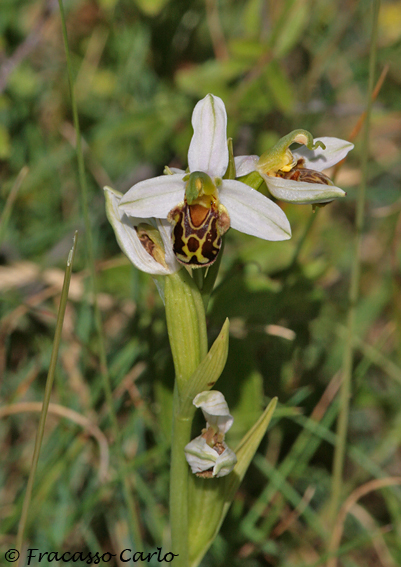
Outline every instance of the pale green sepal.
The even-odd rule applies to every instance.
[[[229,321],[227,318],[218,336],[207,354],[188,381],[186,387],[182,392],[181,396],[182,402],[182,411],[185,413],[193,408],[193,401],[196,395],[206,390],[210,390],[213,387],[220,376],[225,366],[228,354],[229,338]]]
[[[167,326],[176,375],[176,381],[180,398],[189,379],[207,353],[207,338],[205,316],[202,297],[197,287],[185,269],[166,277],[164,291]]]
[[[189,545],[190,567],[197,567],[215,538],[227,513],[235,494],[264,435],[270,422],[277,403],[277,398],[274,398],[256,423],[244,437],[235,451],[237,462],[232,472],[224,478],[206,479],[199,478],[194,475],[189,476]]]
[[[328,185],[320,183],[312,183],[299,181],[295,181],[278,177],[263,175],[269,191],[276,199],[289,203],[304,204],[312,204],[329,202],[338,198],[344,197],[346,194],[343,190],[333,185]]]

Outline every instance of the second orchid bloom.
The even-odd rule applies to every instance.
[[[138,242],[138,225],[141,219],[161,219],[164,233],[168,234],[163,219],[171,223],[171,235],[168,243],[163,236],[164,255],[165,261],[157,260],[152,252],[148,270],[144,261],[135,261],[137,249],[128,254],[127,245],[121,246],[133,263],[145,271],[161,273],[168,273],[177,269],[171,259],[171,251],[179,263],[195,268],[211,266],[219,254],[224,233],[231,227],[244,233],[272,241],[285,240],[291,238],[291,229],[287,217],[280,207],[270,199],[240,180],[225,178],[229,163],[229,152],[227,142],[227,116],[223,100],[210,94],[196,104],[192,117],[193,134],[188,153],[188,171],[166,169],[167,174],[137,183],[123,196],[108,189],[108,214],[121,245],[123,233],[125,242]],[[353,148],[353,144],[334,138],[323,138],[314,141],[311,134],[303,130],[297,130],[282,139],[272,149],[261,156],[242,156],[235,159],[236,177],[243,177],[255,170],[263,178],[271,194],[278,199],[289,202],[303,203],[324,203],[345,195],[344,191],[334,185],[321,171],[340,161]],[[303,144],[302,148],[293,151],[289,149],[292,143]],[[129,216],[136,220],[131,223],[126,221]],[[119,223],[125,224],[119,231]],[[140,243],[146,248],[143,238]]]
[[[233,418],[229,412],[229,409],[223,394],[218,391],[212,390],[199,393],[194,399],[193,403],[197,408],[201,408],[206,421],[206,428],[202,429],[202,434],[194,439],[185,446],[185,457],[193,473],[200,477],[207,478],[220,477],[225,476],[231,472],[237,462],[237,458],[235,454],[227,445],[224,440],[225,434],[233,424]]]

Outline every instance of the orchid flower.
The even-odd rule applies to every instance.
[[[218,391],[205,391],[198,394],[193,401],[194,406],[201,408],[206,421],[206,428],[202,430],[202,435],[198,436],[185,446],[185,453],[186,459],[193,473],[204,478],[221,477],[230,473],[237,462],[236,454],[227,446],[224,440],[225,434],[233,423],[233,417],[230,415],[228,406],[223,395]]]
[[[192,123],[194,131],[188,153],[188,172],[167,169],[168,174],[140,182],[133,186],[120,200],[119,207],[128,217],[143,218],[155,217],[169,220],[173,226],[172,240],[174,252],[179,262],[196,267],[205,267],[214,262],[221,247],[221,236],[231,227],[242,232],[267,240],[285,240],[291,237],[291,229],[287,218],[281,208],[269,199],[240,181],[224,178],[229,162],[229,155],[227,143],[227,117],[224,103],[220,98],[209,94],[195,105],[192,117]]]
[[[172,226],[165,220],[128,217],[119,206],[123,194],[105,186],[106,208],[107,217],[113,228],[120,247],[129,259],[139,270],[155,275],[166,275],[171,274],[179,270],[181,266],[176,262],[171,243],[171,236]]]
[[[315,140],[310,133],[304,130],[295,130],[283,138],[270,150],[264,153],[260,158],[256,155],[235,157],[235,161],[237,178],[244,176],[256,170],[263,178],[271,194],[279,200],[301,204],[319,204],[329,202],[346,194],[343,190],[335,186],[331,180],[322,171],[331,167],[343,159],[354,146],[352,143],[334,137],[323,137]],[[300,148],[293,150],[289,149],[292,143],[302,144]]]

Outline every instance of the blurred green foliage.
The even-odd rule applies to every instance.
[[[19,172],[26,165],[30,170],[14,197],[0,252],[0,408],[41,400],[50,357],[62,270],[75,228],[81,234],[52,401],[88,417],[105,434],[111,454],[108,481],[98,480],[99,452],[87,429],[50,413],[28,523],[26,543],[41,550],[119,551],[130,546],[126,508],[116,470],[115,445],[119,441],[127,460],[146,549],[151,551],[167,540],[169,442],[173,375],[162,304],[151,278],[131,268],[121,254],[105,215],[102,188],[106,183],[123,192],[139,180],[162,173],[164,165],[184,167],[191,134],[190,116],[195,103],[209,92],[224,98],[235,155],[261,153],[293,128],[306,128],[315,135],[348,138],[366,106],[370,21],[370,2],[310,0],[221,0],[70,0],[65,5],[89,188],[91,217],[109,367],[122,439],[113,439],[101,380],[87,269],[68,82],[58,5],[54,0],[1,0],[0,13],[0,209],[10,202]],[[349,193],[345,200],[320,209],[294,262],[295,249],[313,213],[309,207],[284,205],[294,232],[290,242],[269,243],[229,231],[220,276],[209,310],[210,343],[216,336],[226,316],[231,320],[230,357],[217,387],[225,394],[236,421],[227,442],[234,446],[274,395],[280,397],[274,423],[203,566],[320,566],[330,534],[325,523],[334,442],[333,423],[338,410],[332,389],[322,395],[341,367],[352,246],[356,188],[360,179],[360,143],[356,136],[356,148],[338,174],[337,183]],[[358,338],[346,474],[347,494],[369,478],[400,475],[401,410],[400,261],[401,3],[383,2],[380,15],[379,70],[391,66],[373,108],[368,198],[362,253],[361,300],[357,312]],[[37,413],[0,414],[1,551],[13,547],[34,441]],[[355,545],[342,555],[343,566],[378,566],[370,535],[377,526],[394,525],[382,540],[395,565],[401,563],[401,491],[394,488],[368,495],[362,502],[367,515],[350,514],[343,542]]]

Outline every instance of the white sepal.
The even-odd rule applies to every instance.
[[[171,228],[168,222],[157,219],[146,219],[147,222],[157,227],[163,241],[166,267],[156,261],[151,254],[146,251],[141,242],[135,229],[138,224],[144,222],[143,218],[128,217],[119,206],[122,194],[108,187],[105,187],[106,209],[107,217],[113,228],[120,247],[132,263],[140,270],[155,275],[167,275],[175,272],[179,270],[180,266],[176,260],[172,250],[171,241]]]
[[[233,418],[229,412],[229,409],[223,394],[219,391],[212,390],[206,391],[200,393],[194,398],[193,403],[196,407],[201,409],[207,423],[207,427],[212,426],[217,428],[220,433],[224,434],[229,430],[233,423]]]
[[[315,150],[309,150],[306,146],[302,146],[297,149],[292,151],[295,160],[302,158],[305,160],[304,167],[316,171],[322,171],[333,166],[346,157],[347,153],[354,148],[354,144],[344,140],[332,137],[321,137],[314,139],[314,143],[321,141],[327,147],[323,150],[320,146]]]
[[[221,477],[230,473],[233,469],[237,461],[235,453],[223,442],[224,451],[220,454],[214,449],[210,447],[202,436],[199,436],[186,445],[184,450],[186,459],[191,468],[192,473],[196,474],[204,472],[213,468],[212,475],[216,477]]]
[[[271,200],[252,188],[239,181],[224,179],[219,192],[220,201],[225,206],[229,213],[231,223],[231,227],[244,233],[267,240],[273,241],[288,240],[291,236],[291,228],[288,220],[285,214],[280,207]]]
[[[305,204],[325,203],[346,195],[344,191],[336,186],[316,183],[301,182],[282,178],[269,176],[261,174],[271,194],[276,198],[282,201],[290,203]]]
[[[128,215],[143,218],[149,218],[153,217],[160,218],[166,218],[170,210],[178,203],[184,199],[185,188],[185,184],[182,180],[184,173],[179,173],[171,175],[164,175],[139,182],[129,189],[122,197],[120,203],[120,208]]]
[[[198,102],[195,107],[192,116],[192,122],[194,133],[190,145],[188,153],[188,164],[190,172],[200,171],[208,174],[212,178],[221,178],[226,171],[229,158],[227,140],[227,116],[224,103],[220,98],[209,94]]]

